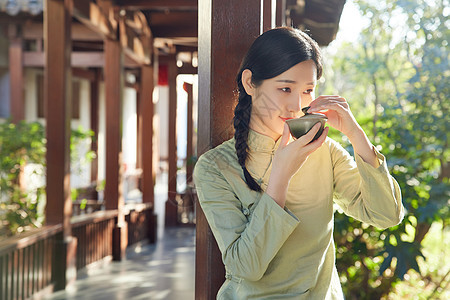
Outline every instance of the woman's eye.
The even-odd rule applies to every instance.
[[[284,92],[291,92],[291,89],[287,87],[286,88],[282,88],[280,89]]]
[[[314,90],[313,89],[309,89],[304,92],[306,94],[311,94]]]

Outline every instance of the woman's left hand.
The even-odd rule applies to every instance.
[[[361,129],[359,125],[353,115],[345,98],[341,97],[337,95],[321,95],[310,103],[310,109],[307,111],[310,113],[314,112],[318,112],[322,110],[327,110],[324,112],[320,112],[327,116],[329,125],[338,130],[344,134],[351,140],[352,135],[357,134]]]
[[[328,117],[328,123],[334,128],[338,130],[347,136],[353,146],[355,152],[366,162],[376,168],[379,166],[379,162],[374,151],[374,148],[364,132],[357,122],[353,115],[345,98],[335,95],[327,95],[323,96],[320,96],[311,102],[309,112],[317,112],[323,110],[327,110],[323,113]]]

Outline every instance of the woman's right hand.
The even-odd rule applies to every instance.
[[[286,195],[289,182],[292,177],[301,167],[307,159],[309,155],[322,145],[325,140],[328,133],[328,127],[326,127],[320,137],[316,140],[310,143],[320,128],[320,123],[314,125],[309,132],[293,142],[289,143],[290,133],[287,123],[285,123],[280,145],[276,151],[272,163],[272,168],[266,193],[274,199],[280,206],[284,208]]]

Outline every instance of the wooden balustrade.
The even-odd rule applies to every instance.
[[[128,245],[132,245],[136,243],[148,239],[149,243],[154,243],[156,238],[156,225],[157,227],[156,217],[153,213],[153,203],[142,203],[140,204],[129,204],[125,205],[124,214],[125,212],[125,219],[128,224]]]
[[[52,288],[52,266],[57,235],[61,233],[62,229],[62,225],[56,225],[52,226],[46,226],[40,229],[32,230],[23,234],[13,237],[3,241],[0,246],[0,299],[5,300],[27,299],[41,291]]]
[[[116,222],[117,210],[110,210],[106,211],[99,211],[89,214],[72,217],[71,221],[72,227],[72,235],[77,238],[77,244],[76,264],[77,270],[81,269],[90,264],[112,255],[112,232]]]
[[[51,292],[56,279],[52,277],[52,268],[55,264],[55,246],[62,238],[62,225],[59,224],[29,231],[20,235],[3,240],[0,245],[0,300],[11,300],[28,299],[37,295]],[[71,222],[73,236],[77,238],[77,245],[76,264],[77,270],[81,269],[90,264],[112,255],[113,249],[112,237],[118,214],[118,210],[108,210],[72,217]],[[153,203],[144,203],[140,204],[129,204],[124,207],[125,218],[128,223],[128,246],[147,239],[151,243],[155,242],[156,222],[156,217],[153,213]]]

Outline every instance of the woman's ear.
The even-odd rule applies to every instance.
[[[251,96],[254,96],[255,92],[255,87],[252,82],[252,73],[249,69],[245,69],[242,73],[242,77],[241,80],[244,88],[247,94]]]

